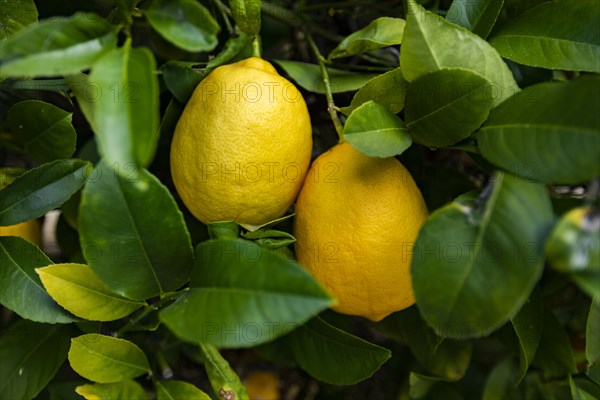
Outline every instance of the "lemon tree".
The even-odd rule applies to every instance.
[[[389,1],[129,0],[65,1],[4,0],[0,20],[0,399],[486,399],[600,399],[600,7],[596,0],[415,0]]]

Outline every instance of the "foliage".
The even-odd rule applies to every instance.
[[[591,399],[600,397],[600,86],[600,8],[595,0],[441,0],[369,1],[147,0],[44,1],[6,0],[0,16],[0,101],[3,105],[0,138],[0,228],[46,216],[45,229],[52,233],[42,249],[18,237],[0,237],[0,399],[106,399],[249,398],[242,382],[250,370],[277,369],[286,398],[359,399]],[[312,117],[316,156],[335,143],[337,134],[367,156],[399,158],[411,171],[432,211],[415,245],[411,268],[417,304],[376,323],[326,310],[336,301],[294,260],[291,214],[259,228],[225,222],[204,227],[189,214],[176,194],[170,177],[169,148],[176,122],[196,85],[215,68],[261,53],[302,90]],[[323,165],[321,179],[329,179],[336,170]],[[53,209],[61,211],[57,224],[52,222]]]

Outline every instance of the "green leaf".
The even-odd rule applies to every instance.
[[[364,53],[381,48],[401,44],[405,25],[405,20],[399,18],[381,17],[372,21],[365,27],[351,34],[341,41],[336,48],[332,50],[328,57],[330,59],[345,57]]]
[[[569,374],[569,383],[573,400],[596,400],[600,398],[600,385],[597,384],[587,379],[578,377],[574,379]]]
[[[96,131],[94,113],[94,105],[102,95],[101,89],[96,82],[91,82],[88,75],[81,73],[66,76],[65,79],[77,101],[79,107],[88,122],[94,131]]]
[[[188,281],[193,261],[193,251],[190,237],[184,222],[183,217],[167,188],[161,184],[157,178],[144,169],[127,169],[129,176],[114,172],[114,166],[110,167],[102,161],[95,169],[83,191],[79,216],[80,239],[85,258],[92,269],[111,291],[135,300],[142,300],[179,288]]]
[[[564,377],[566,374],[578,372],[576,366],[568,334],[550,308],[544,307],[544,315],[543,330],[539,346],[534,359],[532,365],[539,367],[542,371],[545,379]]]
[[[199,400],[210,400],[211,398],[205,393],[193,385],[183,381],[170,380],[158,381],[156,383],[157,400]]]
[[[539,289],[535,289],[532,293],[530,297],[515,317],[513,317],[511,322],[519,342],[519,358],[520,362],[519,371],[515,384],[518,385],[523,379],[535,355],[539,345],[543,328],[544,314],[542,297]]]
[[[586,357],[590,365],[599,364],[600,366],[600,296],[596,296],[593,300],[589,313],[586,326]]]
[[[495,47],[502,56],[521,64],[552,69],[580,71],[600,72],[600,31],[597,26],[600,19],[600,9],[596,0],[558,0],[543,3],[530,9],[516,18],[501,26],[490,40],[491,45]]]
[[[249,36],[243,32],[239,32],[236,36],[232,36],[226,41],[222,50],[213,58],[209,60],[206,66],[207,70],[215,68],[243,56],[243,50],[250,46],[251,41]]]
[[[401,154],[412,144],[411,138],[402,120],[395,115],[386,108],[373,101],[368,101],[355,109],[348,118],[344,127],[344,139],[352,145],[357,150],[371,157],[381,157],[383,158]]]
[[[397,68],[393,70],[380,75],[370,80],[362,87],[358,91],[353,98],[350,106],[341,108],[340,111],[348,115],[355,109],[366,102],[372,100],[385,107],[391,112],[395,114],[400,112],[404,108],[407,83],[402,74],[401,68]]]
[[[1,333],[0,338],[0,387],[0,399],[33,399],[49,382],[54,376],[67,357],[71,329],[67,326],[40,324],[25,320],[20,320]]]
[[[87,178],[87,172],[90,162],[74,159],[58,160],[28,171],[16,178],[14,182],[0,191],[0,226],[8,226],[40,217],[49,211],[61,205],[71,197],[84,183]]]
[[[23,146],[27,155],[31,158],[41,163],[49,162],[58,159],[70,158],[75,151],[76,140],[77,136],[72,123],[72,113],[67,112],[49,103],[35,100],[28,100],[15,104],[8,112],[8,123],[12,132],[16,136],[16,140]]]
[[[214,392],[222,399],[231,399],[248,400],[249,398],[245,388],[242,384],[239,377],[222,356],[216,347],[210,344],[200,343],[199,345],[205,369]]]
[[[409,378],[410,390],[409,388],[410,399],[419,399],[426,398],[427,394],[431,391],[434,386],[440,382],[446,381],[445,379],[437,377],[429,376],[420,373],[410,372]]]
[[[158,140],[158,120],[159,114],[158,93],[158,82],[155,72],[156,66],[152,53],[146,48],[131,48],[129,40],[124,47],[109,52],[96,62],[89,79],[98,87],[102,94],[94,104],[94,126],[100,154],[110,163],[119,163],[124,170],[131,163],[143,167],[149,166],[154,156]]]
[[[196,260],[189,292],[160,312],[160,318],[179,338],[193,343],[202,342],[224,347],[247,347],[270,341],[285,334],[332,304],[332,300],[314,279],[294,261],[246,240],[217,239],[204,242],[196,247]]]
[[[569,274],[582,290],[589,294],[592,298],[600,296],[600,210],[589,207],[577,207],[564,214],[554,228],[546,244],[546,256],[551,267],[559,271]]]
[[[446,19],[469,30],[485,39],[489,34],[494,26],[497,19],[504,4],[504,0],[454,0],[451,5],[446,15]]]
[[[76,387],[82,385],[86,381],[81,380],[79,381],[70,381],[54,382],[49,385],[48,384],[49,400],[81,400],[84,398],[76,393]]]
[[[451,145],[469,137],[471,133],[478,129],[487,118],[494,102],[494,88],[491,82],[484,77],[470,70],[459,68],[451,68],[438,70],[421,76],[409,84],[406,96],[405,120],[415,142],[434,148]]]
[[[152,27],[162,36],[168,41],[189,52],[209,51],[214,49],[218,43],[217,35],[220,31],[220,27],[206,8],[196,1],[192,0],[152,0],[144,5],[142,9]]]
[[[177,100],[185,104],[189,99],[197,86],[204,76],[204,73],[193,67],[199,65],[194,62],[170,61],[162,65],[160,69],[163,73],[164,80],[167,87]]]
[[[31,24],[17,32],[5,41],[0,43],[0,77],[54,76],[76,73],[88,68],[104,53],[116,45],[116,36],[111,25],[99,16],[89,13],[77,13],[69,17],[56,17],[37,23]]]
[[[232,221],[220,221],[207,224],[208,233],[211,239],[236,239],[239,237],[240,227],[236,222]]]
[[[479,145],[482,155],[492,163],[517,175],[546,183],[565,184],[573,184],[592,179],[600,175],[600,164],[597,159],[600,152],[600,113],[596,112],[600,107],[600,97],[596,96],[600,89],[600,77],[588,76],[566,83],[545,83],[529,87],[511,98],[490,113],[490,117],[477,135]]]
[[[112,383],[88,384],[76,387],[76,392],[88,400],[114,400],[118,399],[137,400],[148,400],[149,398],[141,385],[135,381],[129,380],[127,381]]]
[[[68,355],[69,362],[74,371],[83,377],[94,382],[103,383],[114,383],[128,380],[150,372],[150,368],[147,358],[141,349],[130,341],[99,334],[85,334],[71,340],[71,345]]]
[[[316,317],[295,330],[286,338],[294,353],[296,360],[300,366],[312,376],[320,381],[337,385],[351,385],[369,378],[391,357],[391,352],[385,348],[375,345],[355,336],[349,334],[335,327]]]
[[[0,41],[4,41],[16,32],[30,24],[38,21],[38,12],[35,4],[33,0],[9,0],[4,2],[2,12],[0,15]]]
[[[543,269],[543,244],[553,218],[550,200],[544,186],[528,182],[506,174],[498,173],[494,177],[483,198],[477,202],[466,196],[460,197],[451,204],[440,209],[433,213],[422,228],[415,246],[411,267],[416,302],[425,320],[440,336],[455,338],[483,337],[494,331],[515,315],[527,300]]]
[[[245,233],[241,233],[243,238],[251,240],[255,240],[259,246],[271,249],[276,249],[288,246],[294,243],[296,240],[294,236],[288,232],[270,229],[261,229],[254,231],[249,231]]]
[[[512,357],[507,357],[495,366],[486,380],[482,395],[482,400],[523,400],[523,395],[517,389],[514,384],[514,376],[516,372],[516,369],[513,363]]]
[[[408,9],[407,22],[404,34],[400,63],[405,78],[410,82],[425,74],[447,68],[460,68],[469,69],[484,77],[494,85],[494,107],[519,90],[511,72],[496,50],[480,37],[463,28],[445,20],[441,17],[426,10],[412,0],[408,0]]]
[[[294,61],[274,60],[278,65],[282,67],[289,76],[299,85],[303,88],[309,91],[323,94],[326,93],[319,65]],[[330,68],[327,68],[329,76],[332,93],[338,93],[352,91],[359,89],[370,80],[378,75],[370,73],[371,74],[358,73]]]
[[[242,31],[251,36],[255,36],[259,34],[261,26],[261,0],[230,0],[229,3],[233,17],[236,23]]]
[[[69,323],[77,320],[64,310],[48,295],[35,271],[36,268],[53,264],[51,260],[40,250],[34,245],[19,237],[0,237],[0,303],[22,317],[36,322],[53,323]]]
[[[112,321],[127,316],[145,304],[141,302],[134,302],[111,292],[106,286],[87,265],[79,264],[56,264],[43,268],[37,268],[36,271],[47,291],[54,300],[64,308],[79,317],[97,321]]]

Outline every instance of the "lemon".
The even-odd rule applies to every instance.
[[[0,236],[17,236],[27,240],[30,242],[36,244],[39,248],[42,244],[41,235],[41,230],[39,222],[36,220],[32,220],[14,225],[8,226],[0,226]]]
[[[294,85],[279,75],[271,64],[259,58],[250,58],[234,64],[218,67],[199,84],[185,108],[176,127],[171,148],[171,168],[174,184],[185,205],[196,218],[205,223],[220,221],[234,221],[240,224],[261,225],[283,215],[297,196],[309,166],[312,143],[310,118],[302,95]]]
[[[245,386],[250,400],[280,400],[279,380],[277,374],[266,371],[256,371],[249,374],[245,380]]]
[[[341,313],[366,317],[376,322],[390,314],[414,304],[414,297],[410,275],[410,266],[412,250],[420,229],[427,217],[428,213],[424,200],[411,175],[399,161],[393,158],[370,158],[355,150],[347,142],[337,145],[316,159],[309,171],[297,201],[295,222],[296,250],[298,260],[339,302],[333,309]]]

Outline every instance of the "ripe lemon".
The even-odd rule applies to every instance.
[[[234,221],[241,224],[260,225],[282,216],[297,196],[309,166],[312,143],[310,119],[306,105],[300,93],[294,85],[279,75],[271,64],[259,58],[250,58],[234,64],[218,67],[199,84],[185,108],[176,127],[171,148],[171,167],[174,184],[185,205],[196,218],[205,223],[220,221]]]
[[[266,371],[257,371],[249,374],[245,380],[245,386],[250,400],[280,400],[279,380],[277,374]]]
[[[347,142],[337,145],[316,159],[309,172],[297,201],[295,227],[297,260],[338,300],[338,305],[332,308],[341,313],[366,317],[377,322],[390,314],[415,304],[410,275],[410,264],[413,245],[428,214],[424,200],[411,175],[399,161],[393,158],[370,158],[355,150]]]
[[[32,220],[14,225],[8,226],[0,226],[0,236],[18,236],[24,238],[30,242],[36,244],[39,248],[42,244],[40,223],[36,220]]]

